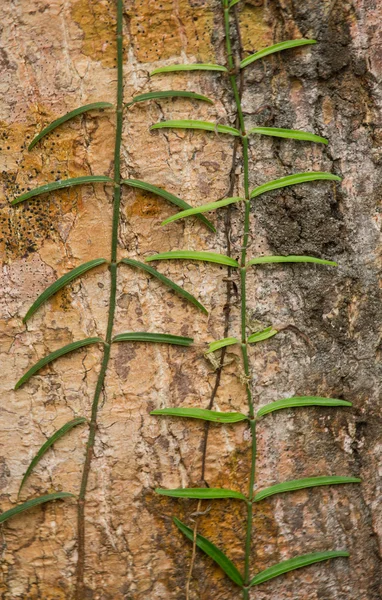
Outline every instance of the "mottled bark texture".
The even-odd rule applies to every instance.
[[[260,267],[248,277],[249,316],[254,328],[271,324],[287,329],[271,340],[251,350],[254,396],[257,407],[287,395],[309,394],[345,398],[354,402],[354,410],[307,409],[275,413],[259,425],[258,486],[264,486],[291,478],[322,474],[360,475],[364,484],[303,491],[266,500],[255,510],[252,567],[256,571],[301,553],[347,547],[352,557],[312,566],[262,585],[251,596],[257,600],[375,600],[381,598],[382,488],[381,348],[380,255],[381,140],[382,4],[378,0],[253,0],[238,9],[244,48],[247,53],[281,40],[304,36],[319,39],[319,46],[276,55],[247,69],[243,103],[248,124],[308,129],[331,139],[328,148],[305,143],[256,137],[251,140],[252,186],[289,173],[312,169],[332,171],[345,177],[342,186],[320,183],[270,193],[253,203],[251,253],[310,254],[339,261],[338,270],[305,265]],[[101,358],[96,346],[62,358],[15,393],[12,386],[36,359],[71,341],[105,333],[109,282],[108,270],[101,267],[71,285],[42,308],[25,327],[21,320],[29,305],[47,285],[78,264],[97,257],[110,257],[111,193],[100,185],[63,191],[13,208],[8,204],[17,192],[55,179],[91,174],[112,174],[114,118],[106,112],[90,114],[64,126],[28,154],[26,144],[42,125],[79,105],[100,100],[115,102],[115,6],[113,0],[7,0],[0,5],[1,123],[1,415],[1,510],[14,506],[23,472],[40,446],[60,426],[78,414],[88,416]],[[196,486],[201,479],[203,423],[150,417],[150,409],[171,405],[208,407],[217,374],[203,356],[204,343],[224,336],[227,269],[201,264],[165,263],[158,268],[198,296],[210,311],[208,318],[151,278],[125,267],[120,268],[116,331],[145,330],[194,336],[196,344],[190,349],[143,344],[114,346],[103,399],[87,500],[86,600],[184,600],[192,548],[170,522],[173,514],[191,525],[198,518],[198,528],[242,566],[245,513],[238,501],[203,502],[204,516],[194,517],[197,503],[154,496],[154,487]],[[124,115],[122,174],[162,186],[196,205],[223,197],[229,187],[233,142],[229,136],[180,131],[149,133],[148,126],[163,117],[204,119],[233,124],[234,107],[225,76],[205,73],[173,74],[149,80],[148,73],[155,66],[182,61],[225,61],[221,7],[217,0],[125,0],[125,100],[150,89],[190,89],[214,97],[215,106],[178,99],[138,105]],[[1,530],[2,558],[1,599],[65,600],[73,597],[76,554],[76,507],[71,500],[43,506],[9,521]],[[215,237],[194,219],[160,228],[160,221],[174,212],[163,199],[126,188],[123,193],[119,255],[142,258],[149,253],[182,248],[227,252],[223,210],[214,216],[218,232]],[[247,429],[241,426],[210,426],[204,479],[211,485],[246,490],[250,456]],[[21,494],[21,500],[56,490],[78,492],[87,434],[83,425],[59,442],[35,471]],[[211,561],[198,552],[190,585],[190,600],[236,600],[240,595]],[[246,410],[238,352],[229,349],[213,406],[223,410]],[[232,208],[230,241],[235,258],[240,251],[239,209]],[[238,333],[239,305],[232,273],[230,336]],[[235,195],[242,189],[240,160],[235,172]]]

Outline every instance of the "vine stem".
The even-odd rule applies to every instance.
[[[252,526],[253,500],[256,465],[256,423],[254,415],[253,401],[250,384],[250,374],[248,354],[246,303],[246,263],[247,249],[249,237],[250,219],[249,169],[248,138],[246,134],[244,119],[241,103],[241,95],[236,81],[237,71],[233,55],[230,31],[229,0],[223,0],[225,36],[229,77],[235,101],[238,121],[240,125],[243,157],[244,187],[245,196],[244,203],[244,222],[240,263],[241,320],[241,347],[247,397],[251,437],[251,464],[250,468],[247,510],[247,521],[245,543],[244,574],[244,585],[248,586],[250,579],[250,561],[252,537]],[[243,590],[243,600],[249,600],[249,590],[246,586]]]
[[[78,557],[76,575],[76,583],[75,600],[83,600],[85,591],[84,579],[85,561],[85,503],[88,480],[94,451],[94,446],[97,427],[97,417],[100,397],[103,389],[109,361],[116,305],[117,275],[117,254],[121,188],[120,163],[123,117],[123,0],[117,0],[117,92],[115,145],[114,154],[114,179],[111,255],[109,268],[111,281],[109,303],[108,319],[103,358],[94,395],[91,412],[91,418],[78,502],[77,520],[78,534]]]

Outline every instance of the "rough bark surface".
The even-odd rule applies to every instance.
[[[256,137],[251,140],[251,185],[291,173],[311,169],[334,171],[345,178],[341,186],[321,183],[275,192],[253,203],[251,253],[310,254],[339,261],[337,270],[302,265],[258,268],[248,280],[250,318],[254,329],[271,324],[285,328],[277,337],[251,350],[254,396],[258,407],[284,396],[309,394],[345,398],[354,402],[354,410],[308,409],[275,413],[259,425],[258,488],[291,478],[323,474],[360,475],[364,484],[302,491],[259,503],[254,517],[253,572],[303,552],[348,548],[352,557],[309,567],[260,586],[252,595],[253,600],[379,600],[382,595],[382,532],[381,303],[379,279],[381,264],[381,148],[382,4],[376,0],[253,0],[238,10],[245,52],[251,52],[277,41],[305,36],[320,40],[316,48],[277,55],[247,70],[243,103],[248,124],[308,129],[330,138],[330,147]],[[59,276],[90,258],[109,257],[112,197],[101,185],[64,191],[13,208],[8,204],[17,192],[52,180],[89,174],[111,174],[115,118],[107,112],[91,113],[61,128],[28,154],[26,144],[44,124],[77,106],[99,100],[115,102],[115,8],[113,0],[8,0],[0,5],[1,233],[1,405],[0,464],[1,510],[14,506],[23,472],[44,441],[67,420],[89,412],[100,363],[100,352],[93,346],[56,361],[17,392],[12,389],[20,375],[40,357],[71,341],[106,333],[109,272],[101,266],[58,294],[24,326],[21,319],[36,296]],[[238,565],[242,565],[245,516],[239,501],[203,502],[203,516],[195,516],[197,502],[172,500],[153,495],[154,487],[197,486],[201,478],[203,423],[150,417],[149,411],[163,405],[208,407],[217,374],[203,356],[205,342],[224,337],[227,269],[203,264],[164,263],[158,268],[196,295],[210,311],[208,319],[151,278],[125,267],[120,269],[116,331],[145,330],[194,336],[192,349],[139,344],[114,346],[103,401],[87,500],[86,600],[184,600],[192,548],[174,527],[170,517],[175,514],[219,545]],[[229,186],[233,144],[229,136],[177,131],[149,133],[148,127],[162,118],[195,118],[233,124],[234,107],[226,80],[219,74],[197,73],[147,77],[155,66],[182,61],[224,62],[223,23],[218,0],[126,0],[125,5],[125,100],[150,89],[189,89],[215,98],[214,106],[178,99],[136,106],[125,114],[122,173],[163,187],[196,205],[224,197]],[[42,506],[7,522],[1,530],[2,568],[0,595],[5,600],[68,600],[73,596],[76,557],[76,503],[68,501]],[[126,188],[123,195],[119,255],[142,258],[153,252],[181,248],[227,252],[223,210],[214,216],[218,232],[215,237],[194,219],[161,228],[159,223],[174,211],[162,199]],[[60,490],[78,493],[87,433],[82,425],[58,442],[30,477],[20,499]],[[204,479],[211,485],[246,490],[250,456],[247,428],[210,426]],[[197,552],[190,585],[189,600],[236,600],[240,595],[211,561]],[[213,406],[222,410],[246,410],[238,353],[229,350]],[[232,208],[230,241],[234,257],[240,252],[240,211]],[[238,335],[239,305],[232,273],[230,335]],[[240,161],[236,170],[235,194],[242,189]]]

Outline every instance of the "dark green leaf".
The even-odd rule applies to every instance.
[[[77,417],[67,423],[53,434],[41,447],[35,456],[32,460],[23,478],[19,488],[19,495],[22,488],[32,471],[47,451],[54,443],[65,435],[69,431],[76,426],[85,422],[86,422],[86,418],[82,417]]]
[[[124,258],[120,262],[140,269],[145,271],[149,273],[158,279],[167,286],[186,299],[206,314],[208,314],[208,312],[204,306],[191,294],[163,275],[151,267],[145,264],[135,260]]]
[[[150,76],[157,74],[181,71],[190,71],[199,70],[214,71],[227,72],[227,68],[221,65],[206,63],[196,63],[192,64],[181,64],[169,65],[162,67],[156,69],[150,73]]]
[[[194,408],[166,408],[162,409],[157,409],[149,413],[152,415],[159,415],[176,417],[191,418],[220,423],[234,423],[247,420],[247,416],[241,413],[235,412],[221,412],[204,409]]]
[[[297,40],[292,40],[281,42],[261,50],[249,56],[242,60],[240,64],[240,68],[244,68],[253,62],[271,54],[288,49],[306,45],[317,44],[316,40],[308,39],[295,39]]]
[[[88,338],[71,343],[55,351],[41,359],[28,370],[15,385],[15,391],[22,385],[26,382],[37,372],[46,365],[58,358],[68,353],[76,350],[90,344],[104,343],[102,339],[98,337]]]
[[[278,400],[267,405],[261,408],[257,413],[258,418],[275,411],[285,409],[298,407],[317,406],[335,407],[338,406],[352,406],[352,403],[347,401],[332,398],[316,397],[309,396],[305,397],[294,397]]]
[[[106,259],[101,258],[99,259],[95,259],[85,263],[75,268],[60,278],[47,288],[43,292],[32,305],[23,319],[24,323],[28,321],[31,316],[37,311],[40,306],[58,291],[73,280],[89,270],[107,262]]]
[[[29,151],[46,135],[52,131],[65,122],[79,115],[92,110],[97,110],[102,109],[109,108],[113,107],[113,104],[105,102],[98,102],[82,106],[66,114],[55,120],[46,127],[33,139],[28,148]]]
[[[183,250],[155,254],[144,259],[147,262],[158,260],[186,259],[206,262],[210,262],[233,267],[238,268],[239,266],[237,261],[227,256],[215,253],[191,251]]]
[[[257,574],[250,582],[250,586],[258,585],[288,572],[319,562],[339,557],[348,557],[349,553],[346,551],[328,551],[324,552],[320,552],[303,555],[281,562]]]
[[[235,566],[225,554],[208,540],[199,534],[196,535],[196,545],[204,552],[215,561],[231,580],[239,586],[243,586],[243,580],[241,575]],[[192,543],[194,539],[194,534],[193,530],[186,526],[178,519],[174,517],[173,520],[176,525],[180,530]]]
[[[254,500],[256,502],[263,500],[263,499],[276,494],[299,490],[307,488],[339,484],[356,483],[360,483],[361,479],[353,477],[339,476],[320,476],[316,477],[311,477],[288,481],[279,484],[273,485],[259,492],[255,495]]]
[[[216,351],[222,348],[227,346],[232,345],[239,343],[238,339],[234,337],[230,337],[222,339],[210,343],[209,346],[208,351],[207,349],[206,354]]]
[[[248,343],[255,343],[266,340],[272,337],[278,333],[278,330],[275,329],[271,326],[261,331],[251,334],[248,338]]]
[[[157,91],[141,94],[134,97],[131,102],[127,103],[126,106],[128,107],[136,103],[143,102],[149,100],[153,100],[166,98],[179,97],[183,97],[191,99],[199,100],[207,102],[213,104],[213,101],[209,98],[203,95],[197,93],[185,91],[167,90],[169,91]]]
[[[289,256],[263,256],[254,258],[249,261],[246,266],[267,264],[280,263],[313,263],[332,266],[337,266],[336,262],[309,256],[297,256],[291,255]]]
[[[226,198],[222,200],[210,203],[189,209],[182,211],[166,219],[162,223],[162,225],[166,225],[171,222],[175,221],[179,219],[194,215],[197,215],[204,212],[212,211],[217,209],[243,200],[243,198],[239,197],[233,197],[231,198]]]
[[[183,200],[161,188],[144,182],[139,180],[130,179],[126,180],[123,180],[122,183],[129,186],[147,191],[157,195],[163,198],[183,210],[192,208],[192,206]],[[211,231],[216,232],[215,227],[202,215],[196,217],[205,224]]]
[[[294,185],[319,180],[326,180],[341,181],[341,178],[333,174],[325,172],[320,172],[308,172],[291,175],[267,182],[255,188],[250,194],[250,198],[254,198],[269,191]]]
[[[150,127],[150,130],[165,128],[171,128],[201,130],[211,131],[217,133],[229,134],[235,136],[241,136],[240,132],[236,129],[232,127],[215,123],[195,120],[171,120],[167,121],[162,121],[157,123]]]
[[[185,346],[189,346],[193,343],[193,339],[186,337],[173,335],[156,333],[140,332],[128,332],[126,333],[118,334],[113,338],[112,342],[126,342],[131,341],[144,342],[161,343],[168,344]]]
[[[0,514],[0,523],[4,522],[10,518],[22,512],[44,503],[52,501],[69,497],[75,497],[74,494],[65,492],[58,492],[35,498],[24,503],[20,504],[13,508]]]
[[[14,205],[39,195],[45,194],[57,190],[80,185],[84,185],[94,183],[111,183],[114,181],[106,176],[97,176],[89,175],[70,179],[55,181],[31,190],[19,196],[10,202]]]
[[[280,128],[264,127],[255,127],[248,131],[247,135],[254,134],[259,134],[264,135],[304,141],[308,141],[320,143],[329,144],[327,139],[311,133],[303,131]]]
[[[226,489],[216,488],[191,488],[169,489],[156,488],[155,492],[161,495],[178,498],[199,499],[219,499],[232,498],[247,501],[247,498],[241,493]]]

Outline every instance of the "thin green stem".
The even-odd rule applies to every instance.
[[[112,230],[110,270],[111,285],[110,290],[108,319],[103,359],[97,382],[92,405],[90,425],[78,502],[77,520],[78,528],[78,557],[76,577],[76,587],[75,596],[76,600],[82,600],[85,596],[84,574],[85,566],[85,501],[88,481],[94,449],[95,438],[97,429],[97,421],[99,402],[104,385],[107,370],[109,362],[114,320],[116,305],[117,275],[117,253],[121,189],[120,162],[123,118],[123,0],[117,0],[117,91],[116,128],[114,158],[114,184]]]

